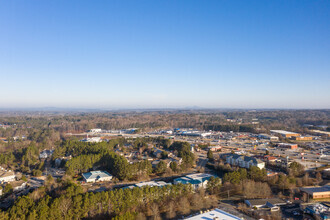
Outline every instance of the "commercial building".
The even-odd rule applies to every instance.
[[[177,133],[175,134],[185,136],[200,137],[204,138],[211,135],[213,133],[209,132],[205,132],[194,130],[177,130]]]
[[[198,173],[194,174],[187,175],[184,177],[182,177],[174,179],[174,184],[180,184],[178,183],[187,184],[191,184],[193,185],[195,189],[202,188],[200,187],[206,188],[208,181],[214,175],[203,173]]]
[[[243,219],[238,217],[216,208],[214,210],[199,214],[195,216],[186,218],[184,219],[188,220],[239,220]]]
[[[84,173],[82,175],[85,182],[92,182],[107,181],[111,181],[112,179],[112,175],[105,171],[90,171],[92,172]]]
[[[12,185],[14,193],[15,192],[17,192],[25,189],[26,187],[27,189],[27,183],[25,181],[21,180],[20,180],[18,181],[17,181],[10,183]]]
[[[326,186],[318,187],[304,187],[300,189],[302,191],[308,194],[311,198],[316,199],[330,198],[330,185],[324,185]]]
[[[309,141],[313,140],[313,137],[311,136],[297,136],[293,137],[293,140],[300,141]]]
[[[4,168],[0,167],[0,183],[10,182],[15,181],[15,176],[16,178],[14,171],[10,170],[5,170]]]
[[[259,139],[263,139],[273,141],[277,141],[280,139],[276,136],[265,134],[259,134],[258,137]]]
[[[259,159],[257,159],[253,157],[246,156],[235,154],[229,154],[227,155],[226,156],[226,162],[232,165],[238,166],[244,168],[249,168],[253,166],[255,166],[261,169],[263,169],[265,166],[265,162],[264,162]]]
[[[323,202],[321,203],[316,203],[307,205],[304,209],[304,213],[307,213],[311,215],[316,219],[330,219],[330,206],[329,202]]]
[[[311,130],[312,132],[318,135],[330,137],[330,132],[318,130]]]
[[[209,150],[214,152],[219,151],[223,148],[222,147],[218,145],[216,146],[211,146],[208,148]]]
[[[298,149],[298,145],[296,144],[284,143],[280,143],[276,145],[281,148],[285,148],[295,150],[293,149]]]
[[[254,208],[260,209],[261,208],[268,208],[272,211],[277,211],[280,209],[279,206],[284,205],[286,205],[286,203],[284,200],[277,198],[272,198],[268,199],[261,199],[245,200],[245,202],[249,207]]]
[[[87,142],[96,143],[103,141],[101,137],[94,137],[90,138],[86,138],[79,141],[83,142]]]
[[[162,187],[168,185],[169,185],[169,184],[163,181],[150,181],[146,182],[141,182],[134,185],[134,186],[139,187],[141,187],[139,188],[146,186],[153,187],[157,186],[155,187]]]
[[[89,130],[89,132],[94,133],[98,133],[102,132],[102,129],[98,128],[93,129]]]
[[[270,130],[271,134],[281,136],[284,138],[290,138],[294,136],[302,136],[298,133],[288,131],[280,130]]]

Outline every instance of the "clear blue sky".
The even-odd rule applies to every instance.
[[[304,0],[290,1],[233,1],[229,0],[203,1],[184,0],[170,1],[145,1],[141,0],[125,1],[45,0],[27,1],[0,1],[0,108],[13,107],[46,107],[121,108],[153,108],[198,106],[202,107],[225,108],[330,108],[330,1]]]

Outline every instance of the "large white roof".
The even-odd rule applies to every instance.
[[[185,176],[192,179],[199,179],[208,177],[212,177],[213,175],[205,173],[196,173],[194,174],[190,174]]]
[[[299,134],[297,133],[288,131],[282,130],[269,130],[274,133],[285,134]]]
[[[188,218],[185,219],[190,220],[209,220],[207,219],[214,220],[217,216],[219,220],[240,220],[242,219],[238,217],[223,211],[219,209],[214,209],[214,210],[201,214]]]

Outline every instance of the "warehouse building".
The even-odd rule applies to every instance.
[[[284,138],[290,138],[296,136],[302,136],[298,133],[288,131],[280,130],[270,130],[271,134],[279,136],[282,136]]]
[[[299,189],[302,191],[308,194],[311,198],[316,199],[330,198],[330,185],[324,185],[326,186],[318,187],[306,187]]]

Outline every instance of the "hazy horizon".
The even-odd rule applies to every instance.
[[[0,108],[46,108],[50,106],[58,108],[114,109],[186,108],[196,106],[200,108],[263,109],[330,109],[330,1],[151,1],[61,1],[0,1],[0,71],[1,83]]]

